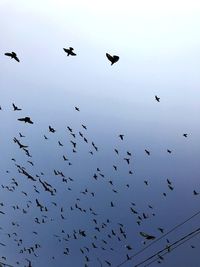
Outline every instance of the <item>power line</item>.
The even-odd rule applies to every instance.
[[[15,267],[12,265],[1,262],[0,263],[0,267],[8,266],[9,267]]]
[[[152,242],[148,245],[131,256],[129,256],[129,258],[125,260],[118,265],[116,266],[119,267],[123,265],[130,260],[140,254],[148,248],[154,244],[162,239],[169,234],[174,231],[181,226],[195,217],[200,214],[200,211],[197,212],[193,215],[191,216],[187,219],[177,225],[170,230],[166,233]]]
[[[171,244],[169,247],[165,247],[165,248],[155,253],[151,256],[135,265],[133,266],[136,267],[137,267],[146,262],[150,260],[156,256],[158,256],[158,254],[160,254],[166,250],[170,249],[168,248],[175,245],[187,238],[191,236],[195,233],[198,232],[200,233],[200,227],[195,230],[184,236],[180,239]]]
[[[170,245],[167,249],[169,248],[169,251],[166,252],[161,255],[162,256],[163,256],[169,253],[178,247],[185,243],[199,234],[200,234],[200,232],[199,232],[197,233],[196,233],[189,237],[185,240],[181,242],[181,243],[177,245],[173,248],[170,247]],[[148,263],[143,267],[146,267],[150,265],[154,262],[158,260],[160,258],[158,257],[159,258],[155,259],[149,263]]]

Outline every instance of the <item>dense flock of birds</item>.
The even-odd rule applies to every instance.
[[[122,187],[127,189],[131,188],[132,183],[127,183],[122,180],[120,185],[116,186],[115,175],[118,171],[118,164],[111,164],[112,172],[112,179],[110,173],[106,174],[101,166],[91,167],[93,173],[89,178],[88,186],[77,192],[76,187],[76,183],[80,183],[79,179],[68,175],[70,166],[76,166],[76,161],[71,160],[72,156],[79,153],[79,144],[84,143],[91,158],[102,149],[91,139],[87,125],[81,124],[79,128],[74,130],[69,126],[65,125],[68,136],[68,144],[60,140],[59,135],[59,131],[53,125],[49,125],[44,131],[40,138],[48,145],[52,140],[56,140],[59,151],[59,158],[65,165],[65,169],[58,169],[53,166],[48,167],[50,173],[46,174],[42,170],[38,173],[38,167],[35,167],[37,160],[33,155],[31,149],[31,144],[28,144],[29,137],[20,132],[15,136],[13,136],[13,143],[19,150],[21,154],[20,161],[23,158],[24,163],[19,162],[18,158],[12,156],[11,161],[15,170],[15,175],[9,170],[5,171],[9,177],[6,184],[2,184],[0,187],[8,193],[15,193],[15,200],[12,206],[13,213],[20,213],[24,216],[29,215],[31,219],[29,233],[29,246],[20,235],[23,230],[20,222],[14,220],[6,222],[13,230],[8,233],[4,233],[4,229],[1,226],[1,234],[5,234],[6,238],[5,242],[1,241],[0,246],[9,246],[10,242],[14,243],[21,259],[13,264],[20,266],[24,265],[30,267],[35,266],[33,262],[38,262],[43,248],[43,242],[40,238],[45,226],[55,230],[51,225],[58,221],[61,228],[49,233],[57,247],[57,242],[62,243],[62,249],[61,254],[66,257],[74,253],[82,255],[82,266],[113,266],[111,253],[115,251],[115,242],[120,242],[123,249],[120,253],[122,258],[129,260],[131,251],[135,247],[133,237],[128,236],[125,223],[118,220],[118,214],[117,206],[120,201]],[[138,235],[143,245],[157,238],[159,234],[163,234],[166,230],[162,227],[158,227],[149,233],[142,228],[145,221],[150,220],[156,216],[156,212],[154,206],[150,203],[147,204],[146,210],[141,210],[136,203],[129,201],[127,210],[121,211],[130,215],[132,219],[132,227],[138,227]],[[113,147],[113,153],[119,160],[131,181],[134,174],[133,162],[133,154],[130,150],[122,151],[117,147]],[[19,124],[24,122],[27,127],[34,127],[35,120],[28,116],[19,116],[24,110],[15,103],[12,103],[12,109],[19,115],[17,119]],[[66,200],[62,206],[59,197],[61,188],[68,192],[72,191],[75,198],[73,203],[66,203]],[[168,192],[174,191],[174,185],[172,179],[166,178],[166,190],[159,195],[167,199]],[[73,224],[73,218],[75,212],[75,218],[82,221],[82,228],[76,228],[72,231],[68,231],[68,226],[69,219]],[[112,65],[119,61],[119,56],[107,54],[105,55]],[[104,215],[104,210],[99,210],[95,208],[95,201],[99,202],[99,195],[103,207],[106,206],[108,210]],[[17,62],[21,61],[15,52],[9,52],[4,54]],[[76,56],[73,47],[63,48],[68,56]],[[2,216],[6,216],[6,201],[0,203],[1,208],[0,212]],[[52,266],[58,266],[56,262],[58,255],[47,255],[45,256],[52,259]],[[122,132],[115,135],[119,142],[124,142],[126,137]],[[116,209],[116,219],[109,218],[109,209],[113,210]],[[105,188],[109,188],[110,192],[110,199],[108,202],[104,195]],[[151,151],[146,147],[144,151],[144,156],[151,157]],[[19,204],[17,200],[19,194],[24,196],[24,202]],[[145,179],[143,182],[145,187],[149,187],[149,180]],[[194,189],[190,194],[196,196],[200,193]],[[166,148],[166,153],[173,154],[173,150]],[[81,112],[80,108],[76,106],[73,112]],[[160,102],[160,98],[156,94],[154,101]],[[188,133],[182,133],[182,138],[188,138]],[[22,179],[26,179],[29,185],[22,188],[25,180]],[[166,245],[170,248],[170,241],[166,238]],[[2,261],[10,261],[4,256],[2,256]],[[88,200],[85,206],[84,198]],[[99,250],[101,250],[100,256],[97,256]],[[157,262],[162,262],[162,256]],[[1,112],[5,111],[1,106]],[[93,186],[95,182],[99,186]],[[56,150],[51,153],[57,154]]]

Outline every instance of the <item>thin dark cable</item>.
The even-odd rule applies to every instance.
[[[200,232],[196,233],[189,237],[185,240],[183,241],[179,244],[172,248],[171,247],[170,245],[167,249],[168,249],[169,247],[170,251],[167,251],[160,256],[163,256],[169,253],[178,247],[185,243],[199,234],[200,234]],[[160,258],[158,257],[159,258],[155,259],[149,263],[144,266],[145,267],[149,266],[150,265],[154,262],[158,260]]]
[[[0,262],[0,267],[2,264],[2,267],[6,266],[11,267],[15,267],[13,265],[5,264],[7,263]]]
[[[157,252],[151,256],[141,262],[137,263],[139,264],[134,265],[134,267],[137,267],[146,262],[150,260],[167,249],[168,249],[166,246],[165,248]],[[188,237],[199,231],[200,231],[200,228],[197,228],[197,229],[191,232],[180,239],[176,241],[169,246],[171,246],[175,245],[181,241],[182,241]]]
[[[187,222],[192,219],[196,216],[200,214],[200,211],[197,212],[193,215],[184,221],[180,223],[174,227],[166,233],[152,242],[148,245],[131,256],[129,256],[129,259],[127,259],[122,262],[118,265],[116,266],[119,267],[123,265],[130,260],[140,254],[148,248],[166,236],[178,228],[183,225]]]

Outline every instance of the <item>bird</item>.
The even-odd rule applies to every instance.
[[[49,132],[55,133],[56,130],[49,125]]]
[[[188,135],[188,134],[184,133],[183,135],[186,139]]]
[[[67,56],[72,55],[70,56],[75,56],[77,55],[73,52],[74,48],[70,47],[67,49],[68,48],[63,48],[63,49],[67,54]]]
[[[155,96],[155,100],[158,102],[160,102],[160,98],[156,95]]]
[[[82,124],[82,126],[86,131],[87,129],[87,127],[86,126]]]
[[[26,117],[22,118],[17,119],[20,121],[24,121],[26,123],[33,124],[33,123],[30,118],[31,117]]]
[[[16,53],[14,52],[10,52],[12,53],[8,52],[6,53],[5,54],[5,55],[11,57],[11,60],[13,58],[14,59],[18,62],[20,62],[19,58],[18,58]]]
[[[112,65],[118,61],[119,60],[119,56],[115,55],[111,56],[110,54],[106,53],[106,55],[107,59],[111,62],[111,66]]]
[[[124,136],[125,135],[121,134],[119,136],[122,141],[124,137]]]
[[[193,190],[193,194],[196,195],[200,194],[197,192],[195,191],[197,190]]]
[[[77,107],[75,107],[76,112],[77,111],[79,111],[81,110]]]
[[[149,151],[145,149],[146,154],[149,155],[150,155],[150,152]]]
[[[146,238],[144,239],[150,240],[154,240],[156,237],[148,234],[144,232],[140,232],[140,235],[144,237]]]
[[[23,109],[18,108],[13,102],[12,104],[14,111],[21,111]]]

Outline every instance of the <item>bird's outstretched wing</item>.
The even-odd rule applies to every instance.
[[[113,60],[113,58],[110,54],[106,53],[106,58],[107,56],[108,60],[112,62]]]
[[[10,56],[11,58],[12,54],[13,53],[6,53],[3,55]]]
[[[21,121],[25,121],[25,118],[20,118],[17,120]]]
[[[16,56],[12,57],[18,62],[20,62],[19,58]]]

